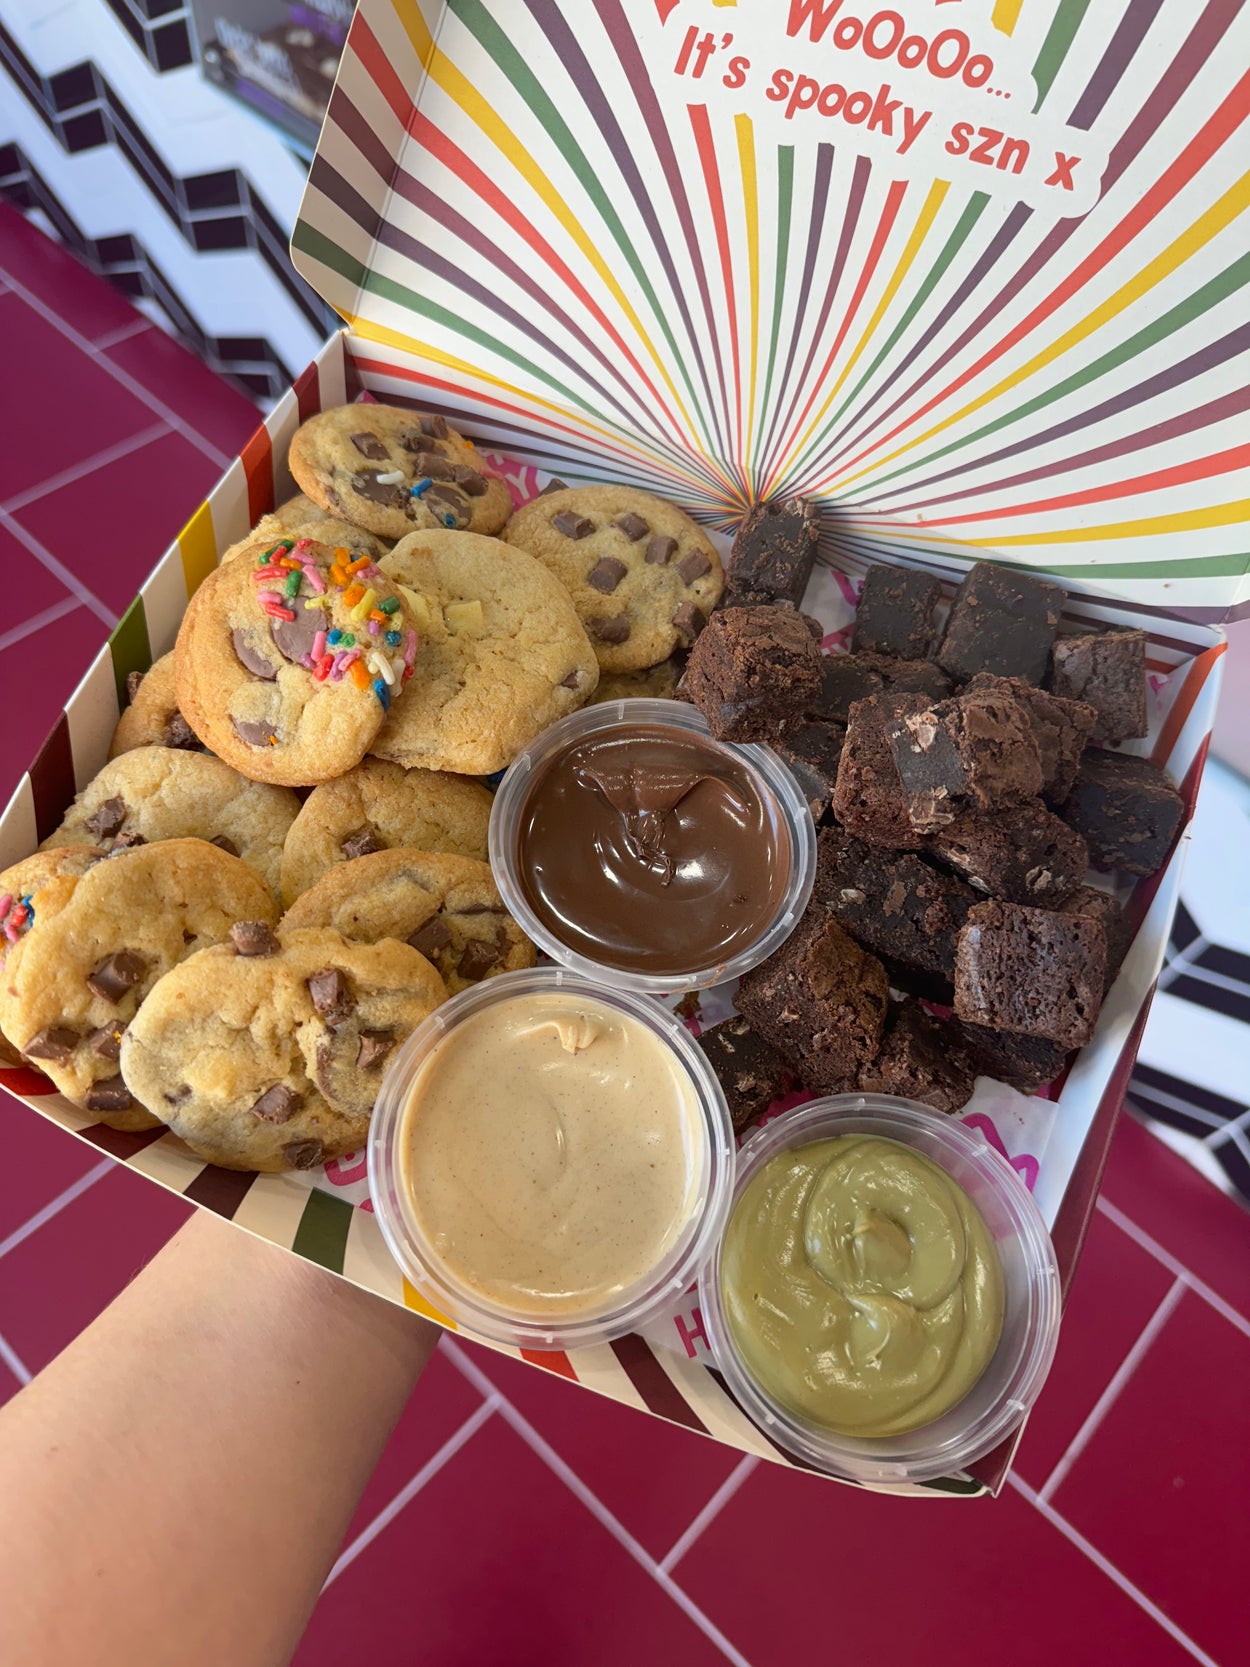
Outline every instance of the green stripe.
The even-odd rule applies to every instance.
[[[1082,562],[1063,566],[1047,557],[1046,570],[1060,576],[1088,576],[1092,570],[1101,578],[1151,578],[1159,581],[1161,576],[1175,582],[1192,578],[1241,576],[1250,572],[1250,551],[1205,557],[1165,555],[1155,562],[1102,562],[1095,553]],[[1012,558],[995,554],[995,559],[1007,563]]]
[[[1038,98],[1035,111],[1040,108],[1048,93],[1089,7],[1090,0],[1062,0],[1033,68],[1033,76],[1038,88]]]
[[[336,1273],[342,1273],[353,1208],[345,1201],[319,1190],[311,1190],[292,1243],[292,1250],[298,1255]]]
[[[777,155],[778,171],[778,214],[777,255],[773,295],[773,322],[764,387],[756,408],[758,418],[756,444],[751,461],[752,476],[758,476],[760,437],[771,408],[771,396],[778,350],[788,263],[793,197],[794,167],[794,146],[779,146]]]
[[[110,635],[109,644],[113,662],[119,710],[127,705],[126,678],[131,671],[147,671],[153,663],[143,598],[138,594],[131,606]]]

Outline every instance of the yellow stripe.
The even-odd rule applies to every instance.
[[[1250,173],[1235,183],[1191,226],[1097,308],[1022,366],[970,403],[857,473],[840,479],[837,484],[841,490],[881,469],[972,415],[1046,366],[1053,366],[1060,356],[1091,335],[1157,285],[1214,238],[1250,206]]]
[[[1065,530],[1014,535],[983,540],[976,539],[965,542],[994,547],[1039,545],[1151,536],[1163,533],[1182,533],[1239,524],[1250,516],[1250,499],[1240,501],[1100,526],[1084,526]]]
[[[397,18],[408,37],[420,62],[427,67],[434,50],[434,42],[417,0],[406,0],[406,3],[393,4],[393,9]]]
[[[432,1320],[454,1332],[458,1330],[456,1324],[425,1300],[405,1276],[403,1282],[403,1293],[405,1306],[423,1316]]]
[[[992,22],[995,28],[1009,35],[1013,32],[1022,8],[1023,0],[996,0],[992,13]]]
[[[178,539],[188,599],[192,596],[206,577],[217,565],[218,553],[209,504],[204,502],[178,535]]]
[[[749,497],[753,487],[752,455],[758,363],[760,295],[759,256],[759,213],[756,166],[753,138],[753,125],[749,115],[737,114],[735,121],[743,195],[743,211],[747,243],[750,305],[750,360],[747,411],[747,434],[742,456],[747,476],[746,487]]]

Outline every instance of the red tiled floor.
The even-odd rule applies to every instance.
[[[724,1657],[546,1467],[495,1415],[402,1512],[390,1529],[328,1589],[319,1604],[293,1667],[338,1667],[349,1661],[438,1663],[438,1667],[581,1667],[638,1667],[639,1662],[723,1667]]]
[[[568,1463],[592,1491],[657,1560],[662,1558],[742,1458],[739,1452],[576,1387],[545,1372],[483,1348],[467,1346],[471,1358]]]
[[[154,327],[105,350],[107,358],[136,379],[230,459],[239,451],[261,421],[259,409],[244,395],[225,382],[182,345]]]
[[[88,1144],[71,1137],[30,1108],[4,1094],[0,1096],[0,1151],[3,1155],[0,1171],[0,1244],[100,1161],[101,1155]],[[0,1263],[0,1282],[5,1277]]]
[[[0,637],[48,609],[74,600],[68,588],[52,573],[4,526],[0,524],[0,571],[5,582],[0,590]]]
[[[1247,1440],[1246,1387],[1250,1380],[1250,1338],[1193,1293],[1186,1293],[1052,1500],[1055,1507],[1155,1601],[1196,1643],[1225,1663],[1245,1658],[1246,1624],[1243,1564],[1247,1541],[1247,1498],[1250,1494],[1250,1444]]]
[[[77,607],[51,624],[9,645],[0,655],[0,712],[20,715],[20,721],[0,722],[0,802],[6,803],[18,779],[29,766],[71,694],[107,638],[108,626],[84,606]]]
[[[168,433],[129,454],[19,508],[14,517],[41,542],[119,616],[129,607],[137,590],[220,475],[217,465],[177,433]]]
[[[17,1380],[2,1361],[0,1361],[0,1407],[15,1394],[16,1394],[21,1386]]]
[[[143,318],[121,293],[84,266],[69,251],[22,218],[11,205],[0,203],[0,286],[7,273],[94,343]]]

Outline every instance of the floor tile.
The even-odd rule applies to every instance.
[[[85,606],[80,606],[0,652],[0,710],[8,716],[0,725],[0,805],[6,803],[19,778],[29,766],[71,694],[107,638],[108,626]]]
[[[572,1385],[543,1370],[473,1345],[464,1345],[470,1356],[566,1461],[590,1489],[657,1560],[663,1557],[743,1456],[737,1450]]]
[[[1017,1472],[1034,1487],[1041,1487],[1172,1285],[1174,1276],[1103,1217],[1094,1215],[1062,1324],[1058,1352],[1049,1378],[1031,1417],[1016,1460]]]
[[[94,1148],[67,1133],[30,1108],[4,1093],[0,1097],[0,1243],[100,1162],[100,1155]]]
[[[9,423],[4,446],[0,453],[0,502],[10,499],[84,459],[150,426],[154,419],[146,406],[13,292],[0,297],[0,340],[4,345],[6,387],[21,390],[21,423]]]
[[[489,1420],[321,1599],[293,1667],[340,1667],[345,1661],[428,1662],[443,1667],[583,1667],[638,1667],[638,1662],[681,1663],[681,1667],[724,1667],[724,1656],[497,1415]]]
[[[85,474],[46,497],[35,500],[16,511],[14,517],[119,616],[129,607],[137,590],[219,477],[218,466],[177,433],[166,434],[108,465]]]
[[[5,271],[89,340],[96,342],[142,317],[121,292],[81,263],[70,251],[23,218],[9,205],[0,203],[0,282]]]
[[[1246,1386],[1250,1379],[1250,1339],[1192,1293],[1187,1292],[1053,1499],[1054,1506],[1151,1597],[1195,1642],[1223,1663],[1245,1658],[1246,1614],[1243,1570],[1250,1477],[1250,1437],[1246,1416]]]
[[[106,349],[106,357],[137,380],[230,458],[240,451],[261,420],[259,409],[244,395],[223,380],[179,342],[155,328]]]
[[[4,581],[0,591],[0,637],[46,610],[71,600],[71,593],[63,583],[52,573],[4,526],[0,524],[0,571]]]
[[[1142,1609],[1012,1489],[995,1500],[912,1500],[873,1496],[765,1464],[758,1468],[674,1570],[674,1577],[756,1667],[788,1667],[810,1656],[813,1639],[830,1639],[830,1657],[839,1661],[924,1661],[936,1667],[962,1667],[968,1663],[1008,1662],[1014,1667],[1103,1667],[1111,1659],[1143,1667],[1192,1667],[1191,1659]]]
[[[32,1372],[40,1370],[120,1292],[190,1214],[192,1207],[155,1184],[119,1167],[13,1250],[0,1265],[0,1330]]]

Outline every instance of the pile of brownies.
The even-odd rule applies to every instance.
[[[793,1084],[824,1094],[854,1090],[899,1095],[950,1113],[965,1105],[980,1073],[1029,1093],[1058,1077],[1071,1050],[1087,1043],[1132,936],[1113,893],[1085,883],[1088,868],[1146,877],[1163,866],[1181,824],[1184,803],[1164,772],[1148,760],[1106,748],[1147,734],[1145,632],[1128,628],[1060,635],[1065,590],[1021,571],[981,562],[968,570],[941,625],[942,584],[922,571],[884,565],[868,570],[847,654],[821,654],[821,627],[799,607],[816,557],[817,519],[813,503],[791,498],[760,506],[745,519],[729,560],[726,605],[713,614],[692,649],[679,693],[699,707],[719,739],[770,743],[800,779],[819,829],[817,879],[808,912],[783,947],[740,981],[734,1018],[705,1032],[700,1041],[726,1089],[737,1128],[742,1129]]]

